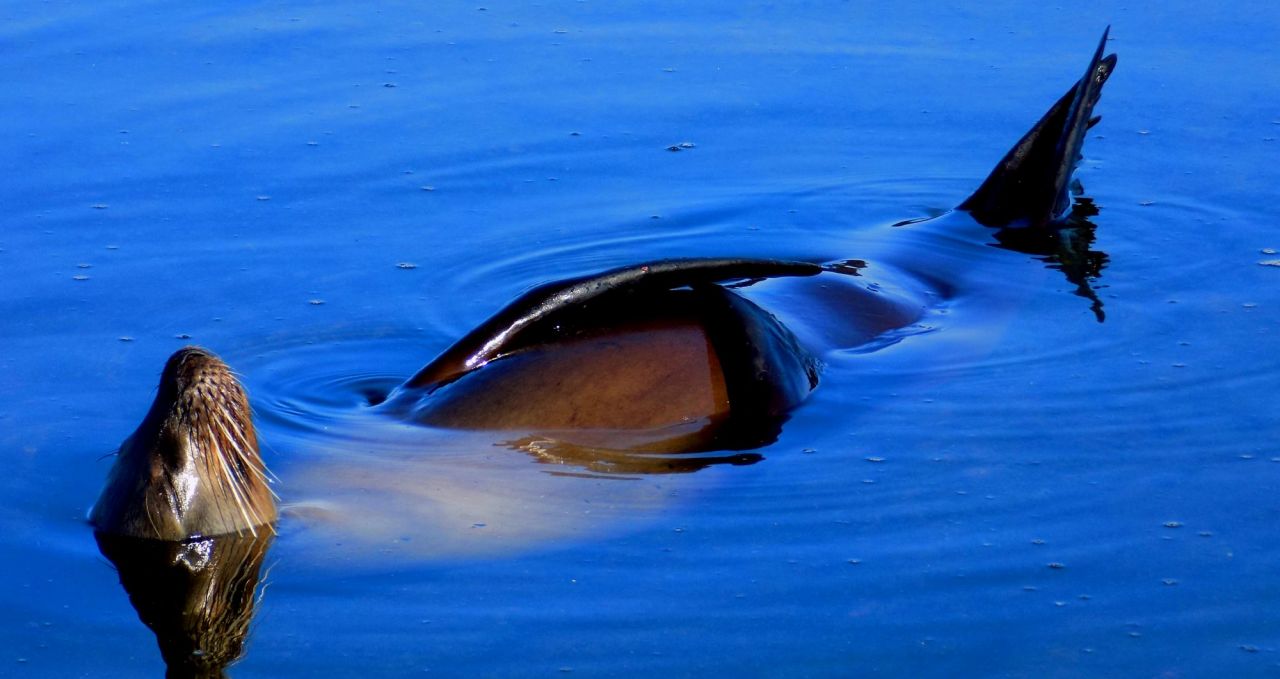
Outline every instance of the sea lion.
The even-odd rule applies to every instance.
[[[798,304],[826,305],[840,315],[830,346],[855,346],[916,322],[947,283],[945,271],[954,272],[963,264],[925,256],[906,268],[906,277],[880,269],[874,283],[859,281],[866,264],[857,260],[823,263],[751,259],[680,259],[621,267],[598,274],[546,284],[527,292],[454,344],[375,405],[379,411],[436,427],[510,432],[511,445],[546,459],[590,460],[594,450],[669,454],[757,448],[774,440],[787,416],[818,385],[820,361],[789,326],[735,289],[758,281],[793,280]],[[243,389],[222,361],[204,350],[188,346],[168,360],[154,405],[136,432],[125,441],[90,520],[102,532],[167,540],[269,530],[276,514]],[[976,191],[952,212],[973,224],[999,229],[997,240],[1031,250],[1061,246],[1058,226],[1071,204],[1071,178],[1102,87],[1116,66],[1116,55],[1103,57],[1106,31],[1083,75],[1013,147]],[[607,467],[635,471],[691,471],[715,461],[742,464],[756,460],[732,454],[680,466],[660,457],[606,455]]]
[[[272,522],[277,518],[274,495],[268,484],[268,472],[262,460],[245,390],[226,364],[208,350],[188,346],[172,354],[164,368],[154,402],[136,431],[122,443],[101,495],[88,516],[97,531],[115,535],[173,541],[202,536],[272,532]]]

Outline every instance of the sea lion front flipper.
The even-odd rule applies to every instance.
[[[1100,96],[1102,87],[1116,66],[1117,55],[1102,56],[1109,33],[1109,27],[1104,33],[1085,74],[1009,151],[978,189],[957,208],[971,213],[977,221],[992,227],[1021,226],[1041,226],[1059,219],[1070,205],[1071,176],[1079,160],[1085,134],[1099,119],[1091,114]]]
[[[822,265],[792,261],[730,258],[725,259],[672,259],[612,269],[599,274],[568,279],[539,286],[522,295],[462,338],[413,376],[398,389],[424,389],[430,392],[504,354],[525,346],[572,314],[581,314],[594,305],[607,304],[628,294],[675,289],[733,280],[816,275],[823,271]]]

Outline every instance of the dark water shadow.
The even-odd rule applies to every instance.
[[[121,583],[142,622],[154,632],[170,679],[211,679],[225,676],[224,670],[241,657],[259,591],[260,572],[264,557],[274,537],[270,532],[257,536],[225,536],[170,542],[117,536],[95,533],[100,552],[117,568]]]
[[[1101,287],[1097,283],[1109,261],[1108,253],[1093,249],[1096,238],[1096,225],[1089,219],[1100,212],[1091,198],[1077,197],[1069,214],[1061,223],[1042,228],[1002,228],[995,231],[996,247],[1034,256],[1049,268],[1060,271],[1075,288],[1074,294],[1091,301],[1090,307],[1099,323],[1105,322],[1105,311],[1096,290]]]

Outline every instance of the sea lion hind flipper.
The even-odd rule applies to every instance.
[[[691,258],[664,260],[612,269],[598,274],[573,278],[541,285],[520,296],[444,351],[396,390],[417,389],[434,390],[502,355],[523,346],[541,331],[563,324],[573,324],[575,316],[596,305],[630,294],[669,290],[734,280],[817,275],[825,269],[819,264],[795,261],[740,258]]]
[[[1117,55],[1102,56],[1109,33],[1109,26],[1104,33],[1085,74],[1008,152],[978,189],[957,208],[968,211],[979,222],[992,227],[1021,226],[1042,226],[1061,218],[1070,206],[1071,176],[1079,160],[1085,134],[1100,118],[1091,114],[1100,96],[1102,87],[1117,65]]]

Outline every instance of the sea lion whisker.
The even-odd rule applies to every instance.
[[[259,442],[255,436],[252,441],[238,422],[230,421],[231,430],[227,435],[236,444],[231,448],[241,466],[249,471],[264,482],[279,481],[276,477],[271,473],[262,460],[260,455],[250,455],[247,451],[257,452]],[[219,426],[224,428],[228,424],[226,420],[218,419]]]
[[[215,423],[226,444],[219,447],[219,452],[226,456],[228,450],[230,455],[234,456],[237,463],[234,467],[239,477],[243,478],[247,466],[250,471],[258,471],[248,463],[243,451],[250,448],[248,441],[238,429],[228,429],[225,422],[219,418]]]
[[[229,465],[224,452],[224,446],[215,443],[215,450],[206,452],[205,458],[215,458],[224,474],[214,477],[221,480],[225,489],[229,491],[236,509],[248,525],[249,533],[256,537],[257,533],[254,527],[257,522],[257,516],[243,492],[241,479],[242,474],[233,469],[234,465]],[[212,441],[216,435],[212,422],[207,430]],[[229,438],[229,434],[219,421],[217,426]],[[235,533],[240,534],[240,526]]]
[[[225,478],[225,474],[220,474],[211,468],[210,451],[205,447],[198,448],[201,454],[199,462],[206,467],[205,473],[201,475],[201,478],[209,479],[211,483],[216,483],[215,480]],[[218,498],[218,495],[214,495],[213,510],[217,513],[222,524],[228,525],[234,522],[229,521],[222,503]],[[218,458],[218,464],[222,466],[221,457],[216,452],[211,456]],[[188,443],[194,450],[199,444],[192,441]],[[225,473],[225,466],[223,469]]]

